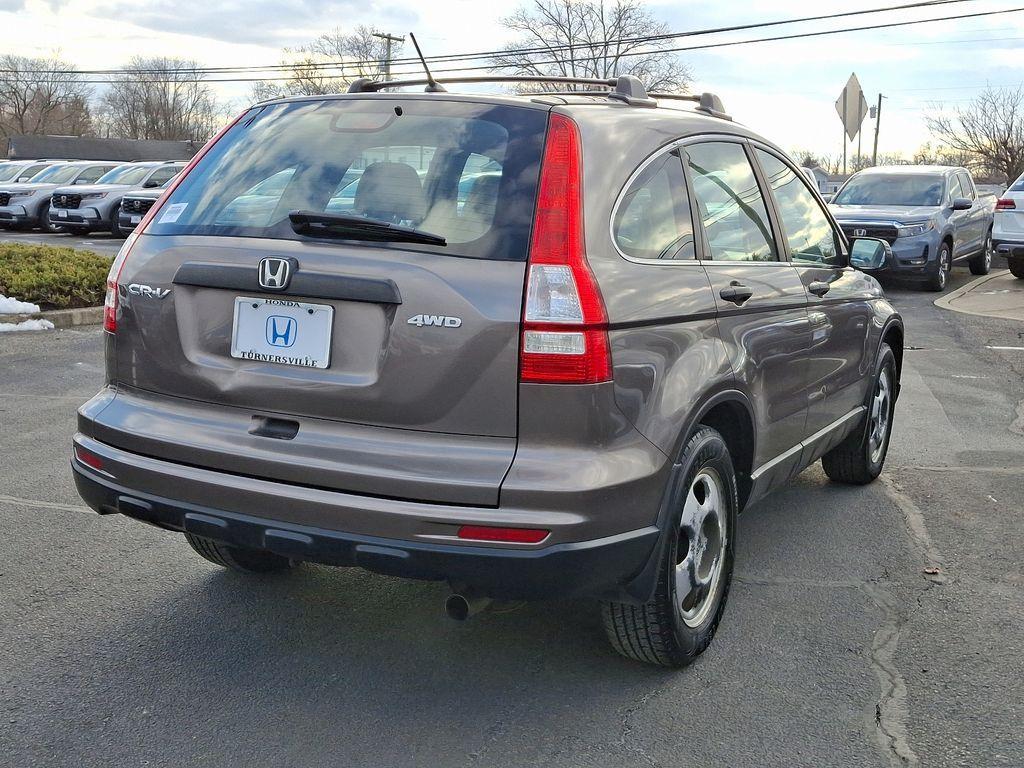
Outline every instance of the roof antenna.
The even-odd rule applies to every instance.
[[[433,93],[442,92],[447,90],[434,79],[430,71],[424,56],[416,39],[414,33],[410,32],[409,35],[411,39],[425,71],[428,84],[424,91]]]

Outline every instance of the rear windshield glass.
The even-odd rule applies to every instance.
[[[96,183],[103,184],[116,184],[135,185],[140,184],[153,169],[149,166],[122,165],[109,171],[98,179]]]
[[[1009,187],[1009,191],[1013,191],[1016,192],[1020,191],[1024,191],[1024,175],[1022,175]]]
[[[448,245],[366,243],[375,247],[393,247],[480,258],[515,260],[526,259],[547,114],[534,108],[429,99],[405,99],[384,97],[295,102],[255,108],[222,138],[173,192],[147,234],[192,234],[300,240],[325,237],[321,234],[296,234],[288,216],[295,210],[342,215],[419,229],[445,238]]]
[[[944,189],[943,177],[938,175],[868,174],[852,178],[833,200],[834,204],[847,205],[940,206]]]

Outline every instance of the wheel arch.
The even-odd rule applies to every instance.
[[[883,329],[881,337],[881,343],[888,344],[894,355],[896,366],[896,397],[898,398],[901,385],[902,372],[904,353],[905,333],[903,324],[901,320],[897,318],[892,318],[887,323]]]

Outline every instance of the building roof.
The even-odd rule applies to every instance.
[[[189,160],[201,146],[199,142],[183,141],[141,140],[88,137],[33,135],[15,135],[7,139],[6,158],[11,160],[48,158],[54,159],[107,160],[123,162],[145,160]]]

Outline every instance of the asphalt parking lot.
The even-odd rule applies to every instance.
[[[75,411],[102,383],[102,338],[99,329],[7,334],[0,344],[0,679],[0,765],[11,766],[601,766],[1024,766],[1024,324],[952,312],[933,305],[935,295],[893,287],[888,292],[906,318],[908,348],[892,447],[882,481],[863,489],[830,485],[817,465],[740,520],[736,581],[719,634],[699,663],[679,673],[645,667],[618,658],[606,643],[593,604],[581,602],[512,606],[457,625],[442,617],[443,586],[307,565],[281,578],[247,578],[221,571],[196,557],[179,537],[117,517],[99,517],[80,506],[67,465]],[[964,268],[955,269],[951,289],[971,280]]]
[[[110,232],[96,232],[83,236],[67,234],[49,234],[36,231],[19,231],[3,230],[2,235],[2,240],[32,244],[40,244],[89,250],[112,257],[116,255],[125,239],[113,236]]]

